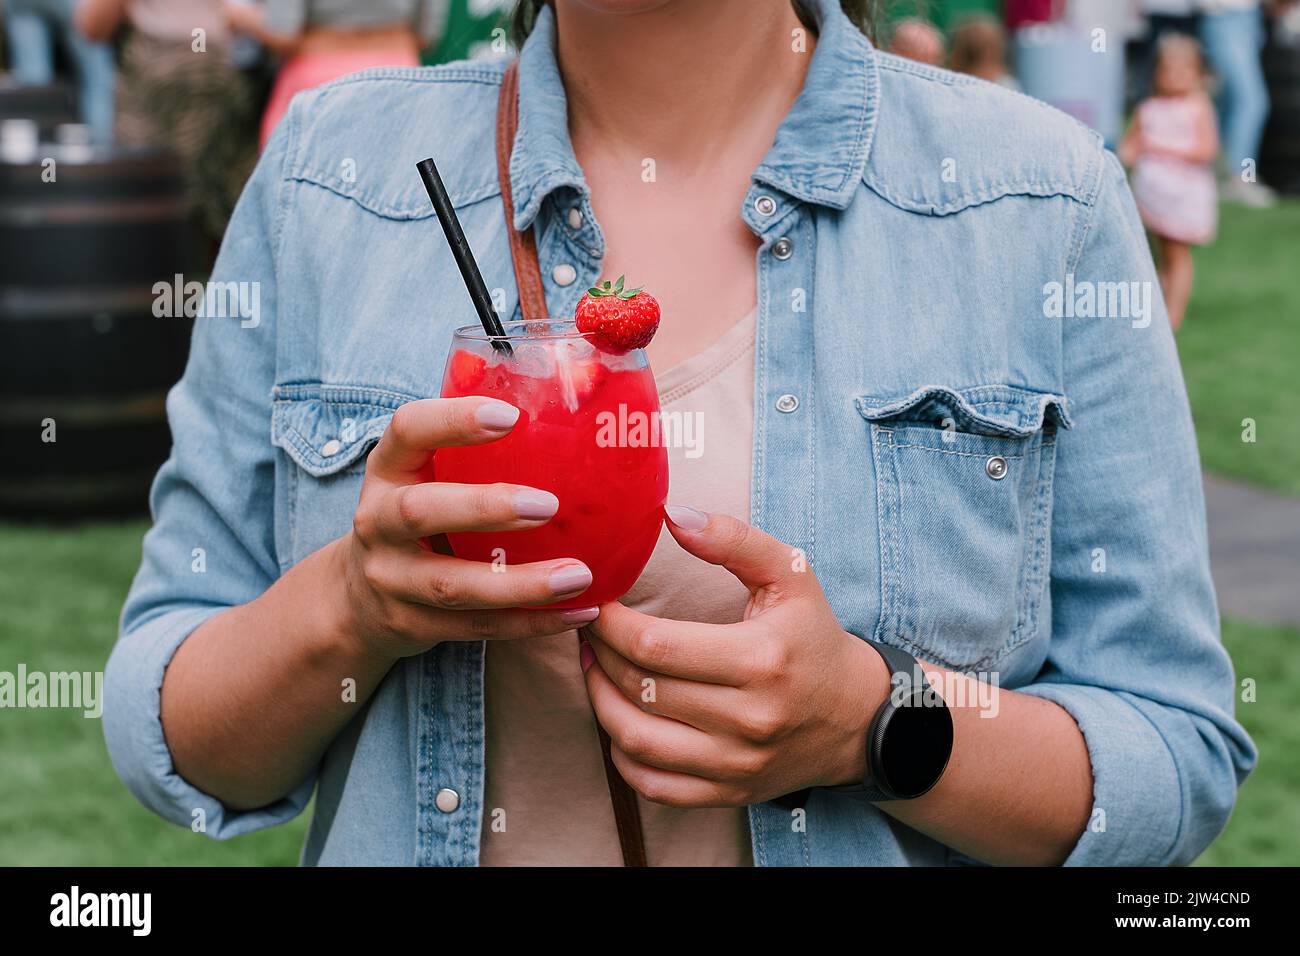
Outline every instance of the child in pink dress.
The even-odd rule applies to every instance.
[[[1140,213],[1148,229],[1157,237],[1159,250],[1159,275],[1170,321],[1175,330],[1181,324],[1190,295],[1193,272],[1191,246],[1207,244],[1214,238],[1217,214],[1217,196],[1213,165],[1219,149],[1213,107],[1205,91],[1200,48],[1193,38],[1174,33],[1160,39],[1154,82],[1154,95],[1139,104],[1132,123],[1119,148],[1120,159],[1133,169],[1133,192]]]

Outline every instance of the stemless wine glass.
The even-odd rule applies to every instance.
[[[477,395],[499,399],[520,408],[519,420],[506,438],[482,445],[441,448],[434,455],[434,474],[438,481],[465,483],[508,482],[549,491],[559,498],[558,514],[537,528],[517,531],[449,533],[447,537],[455,556],[504,566],[567,557],[583,561],[593,573],[593,583],[584,593],[548,606],[559,608],[583,607],[618,599],[632,586],[651,556],[662,526],[668,486],[667,456],[661,436],[657,388],[643,350],[614,352],[603,349],[569,320],[506,323],[510,354],[493,349],[491,338],[477,325],[456,329],[440,389],[443,397]]]

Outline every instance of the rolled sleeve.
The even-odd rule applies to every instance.
[[[206,834],[215,839],[224,839],[285,822],[300,814],[311,798],[315,780],[305,780],[293,793],[269,806],[249,811],[231,811],[215,798],[195,788],[176,773],[161,722],[160,695],[164,672],[176,650],[191,633],[225,607],[189,608],[165,614],[137,628],[116,649],[105,672],[107,706],[103,715],[104,731],[111,758],[126,786],[144,805],[167,820]]]
[[[1064,865],[1091,866],[1126,865],[1139,861],[1165,860],[1171,855],[1179,830],[1182,812],[1167,812],[1181,808],[1182,800],[1178,769],[1167,744],[1154,724],[1126,697],[1097,687],[1039,684],[1020,691],[1057,703],[1074,718],[1085,739],[1093,771],[1093,807],[1089,823]]]
[[[213,283],[257,283],[261,310],[256,323],[247,316],[196,316],[186,373],[168,395],[167,410],[173,441],[171,454],[154,481],[149,501],[155,524],[145,536],[141,563],[122,611],[119,637],[106,668],[103,726],[109,754],[120,777],[141,802],[164,818],[219,839],[286,821],[303,810],[315,782],[309,778],[275,804],[249,811],[234,811],[177,775],[161,721],[160,699],[165,671],[180,645],[206,621],[227,609],[256,599],[280,575],[275,537],[274,454],[270,439],[271,393],[275,372],[276,248],[282,205],[283,166],[296,125],[292,107],[288,119],[278,127],[235,210],[212,276]]]
[[[1149,314],[1062,319],[1064,383],[1075,425],[1058,439],[1053,498],[1051,583],[1052,632],[1045,665],[1034,681],[1018,691],[1054,701],[1075,719],[1086,742],[1094,780],[1092,818],[1066,862],[1087,865],[1178,865],[1192,862],[1226,825],[1239,786],[1256,762],[1255,747],[1233,714],[1235,687],[1232,665],[1220,641],[1217,611],[1209,569],[1204,503],[1194,432],[1176,352],[1147,243],[1122,169],[1112,153],[1101,152],[1097,195],[1080,228],[1074,283],[1141,283],[1151,290]]]

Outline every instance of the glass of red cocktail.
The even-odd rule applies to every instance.
[[[456,329],[440,392],[443,397],[484,396],[508,402],[521,410],[517,423],[507,436],[489,444],[440,448],[434,455],[435,480],[460,483],[506,482],[551,491],[559,500],[558,513],[545,524],[527,531],[449,533],[447,537],[455,556],[504,566],[567,557],[583,561],[593,573],[593,583],[584,593],[548,606],[560,608],[583,607],[618,599],[632,586],[649,559],[660,532],[668,486],[667,457],[660,435],[658,392],[643,350],[620,351],[603,348],[592,334],[579,332],[573,320],[505,324],[509,352],[493,347],[493,338],[476,325]]]

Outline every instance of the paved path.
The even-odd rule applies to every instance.
[[[1222,614],[1260,621],[1300,624],[1300,498],[1288,497],[1246,484],[1207,474],[1205,478],[1211,563]]]

